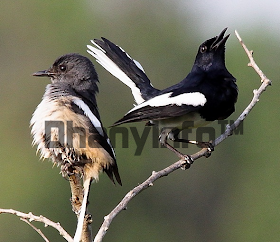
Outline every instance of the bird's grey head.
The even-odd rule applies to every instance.
[[[95,70],[94,66],[91,61],[87,58],[81,55],[74,53],[69,53],[71,54],[66,54],[56,59],[52,66],[48,69],[43,71],[38,71],[32,75],[41,77],[45,76],[51,78],[52,83],[60,82],[64,82],[73,84],[77,84],[85,80],[97,80],[97,74]]]
[[[200,68],[207,71],[211,68],[215,68],[219,67],[221,68],[225,67],[225,44],[227,40],[230,36],[228,35],[224,37],[225,31],[226,33],[227,28],[225,28],[219,35],[204,42],[200,45],[198,51],[194,65],[195,68],[199,67]]]

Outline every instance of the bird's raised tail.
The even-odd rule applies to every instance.
[[[96,46],[88,45],[88,53],[92,55],[96,60],[100,64],[108,71],[129,87],[130,87],[136,103],[139,104],[153,97],[158,94],[159,90],[153,87],[149,79],[146,75],[140,63],[132,59],[122,48],[118,46],[103,37],[102,40],[95,39],[90,41]]]

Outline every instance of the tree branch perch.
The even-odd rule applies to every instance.
[[[64,230],[60,224],[61,223],[56,223],[52,221],[47,218],[40,215],[40,216],[33,215],[30,211],[28,214],[12,209],[4,209],[0,208],[0,214],[2,213],[13,214],[19,217],[24,220],[24,219],[29,221],[30,222],[34,221],[41,222],[45,224],[45,226],[50,226],[54,228],[69,242],[73,242],[73,240],[71,236]]]
[[[19,219],[25,222],[33,228],[45,241],[45,242],[49,242],[49,241],[46,237],[42,232],[41,230],[37,228],[26,219],[25,218],[21,218]]]

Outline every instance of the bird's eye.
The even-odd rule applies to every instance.
[[[201,53],[202,53],[206,52],[207,48],[208,47],[204,45],[203,46],[202,45],[200,49]]]
[[[60,65],[59,68],[62,72],[66,71],[66,66],[64,65]]]

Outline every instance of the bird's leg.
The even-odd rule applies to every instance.
[[[164,143],[163,144],[164,146],[173,152],[181,159],[185,160],[186,162],[182,168],[185,170],[189,168],[190,168],[190,167],[193,162],[193,158],[192,160],[191,156],[187,155],[185,155],[180,152],[172,146],[171,145],[167,143],[167,141]]]
[[[207,142],[194,141],[190,140],[175,138],[177,139],[172,140],[176,142],[188,143],[196,145],[200,148],[207,148],[209,152],[215,151],[214,150],[214,146],[213,146],[211,141]]]
[[[193,160],[190,155],[185,155],[180,152],[168,143],[167,141],[168,133],[170,133],[165,131],[167,130],[162,130],[161,134],[159,138],[160,143],[167,148],[173,152],[181,159],[185,160],[186,162],[186,164],[182,167],[185,169],[191,168],[190,167],[193,162]]]
[[[61,173],[63,177],[68,177],[72,175],[74,175],[75,171],[75,167],[71,164],[68,162],[64,162],[61,166]]]
[[[173,141],[176,142],[187,143],[196,145],[200,148],[207,148],[208,151],[205,156],[206,157],[208,158],[211,154],[212,151],[214,151],[214,147],[212,143],[212,141],[206,142],[195,141],[184,139],[178,138],[179,130],[174,130],[168,134],[168,138]]]
[[[80,164],[79,159],[76,155],[75,151],[74,150],[67,147],[59,147],[62,149],[62,153],[63,153],[61,156],[62,161],[63,161],[61,165],[61,172],[63,177],[67,177],[73,175],[75,174],[73,173],[77,173],[77,168],[79,165]]]

